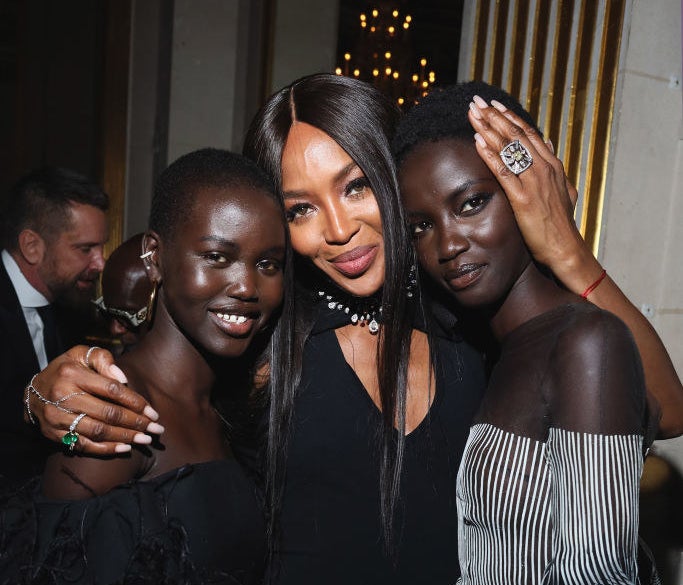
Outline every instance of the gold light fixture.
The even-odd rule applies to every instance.
[[[379,6],[370,8],[359,14],[360,36],[352,51],[343,54],[343,63],[334,70],[337,75],[353,76],[372,83],[382,91],[392,97],[401,106],[414,103],[420,98],[426,95],[436,79],[436,72],[427,70],[427,57],[420,58],[416,67],[410,48],[409,30],[413,19],[411,15],[401,13],[398,7],[391,6],[391,2],[383,2]]]

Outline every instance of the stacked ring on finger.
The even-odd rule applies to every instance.
[[[77,426],[80,422],[86,415],[85,413],[79,413],[76,417],[71,424],[67,433],[63,436],[61,440],[64,445],[68,446],[69,451],[73,451],[74,447],[78,440],[80,434],[76,430]]]
[[[533,159],[528,149],[518,140],[514,140],[506,145],[500,152],[501,159],[505,165],[513,174],[518,175],[530,167],[533,163]]]
[[[87,351],[85,358],[85,363],[86,367],[91,368],[91,366],[89,362],[92,352],[96,349],[101,349],[97,346],[91,346]]]

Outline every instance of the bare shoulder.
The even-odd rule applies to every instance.
[[[639,354],[630,331],[622,321],[611,313],[592,306],[583,307],[571,314],[556,338],[556,342],[548,369],[547,388],[553,419],[559,426],[583,432],[615,433],[636,432],[643,424],[645,408],[645,386]]]
[[[96,456],[66,453],[56,453],[49,457],[44,470],[42,487],[43,495],[52,499],[69,499],[76,500],[85,499],[104,494],[117,486],[139,477],[143,470],[145,458],[139,450],[134,449],[131,453],[113,456]]]

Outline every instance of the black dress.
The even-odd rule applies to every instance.
[[[198,584],[247,584],[260,582],[265,556],[265,526],[261,502],[254,484],[235,460],[230,459],[183,466],[147,481],[133,481],[115,488],[102,496],[80,501],[50,501],[39,496],[39,485],[33,494],[16,495],[0,512],[0,583],[16,585],[22,583],[59,584],[98,584],[126,583],[163,585]]]
[[[323,309],[305,346],[302,382],[295,407],[281,520],[281,541],[272,567],[276,582],[282,585],[329,584],[453,584],[459,575],[457,543],[456,476],[471,421],[486,385],[481,356],[465,343],[444,332],[434,339],[436,389],[432,406],[422,423],[407,437],[400,505],[396,512],[398,539],[395,567],[385,554],[380,523],[379,458],[376,450],[381,430],[381,415],[342,353],[334,329],[348,323],[348,317]]]

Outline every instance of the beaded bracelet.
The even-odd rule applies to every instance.
[[[603,270],[599,277],[589,286],[586,289],[581,295],[582,298],[587,299],[588,295],[596,289],[606,276],[606,270]]]

